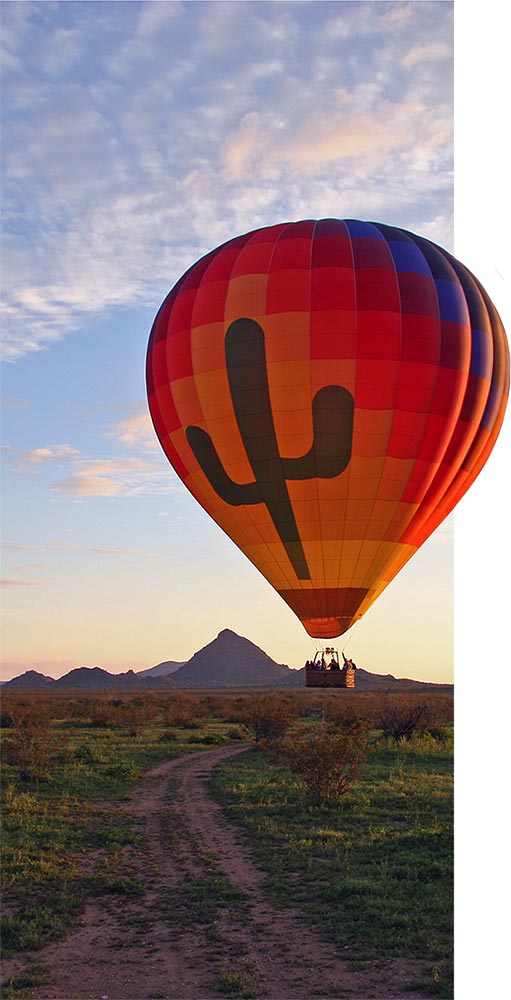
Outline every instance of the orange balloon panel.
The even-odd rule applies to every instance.
[[[368,222],[328,219],[277,225],[245,234],[212,251],[189,269],[166,298],[153,324],[147,356],[148,400],[155,429],[172,466],[198,501],[258,568],[316,638],[332,638],[345,632],[366,610],[463,495],[488,458],[501,425],[509,391],[509,353],[502,324],[489,298],[470,272],[443,249],[404,230]]]

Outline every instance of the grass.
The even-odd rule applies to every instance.
[[[237,1000],[251,1000],[257,996],[257,976],[249,970],[240,971],[221,968],[218,977],[218,991],[223,995],[237,998]]]
[[[223,910],[235,910],[237,919],[240,923],[244,919],[243,908],[248,897],[245,893],[235,887],[219,869],[214,856],[197,841],[183,824],[179,809],[179,782],[173,780],[170,785],[169,805],[162,813],[162,827],[166,842],[178,856],[183,843],[187,841],[193,853],[197,867],[197,874],[192,878],[187,878],[174,899],[169,900],[166,910],[166,918],[169,923],[179,925],[180,929],[201,926],[211,929],[219,912]]]
[[[258,864],[269,874],[271,891],[280,904],[296,906],[307,920],[321,926],[358,966],[392,957],[422,964],[423,972],[416,985],[433,996],[452,996],[453,879],[452,867],[452,742],[423,734],[400,746],[380,738],[355,789],[335,804],[314,806],[289,772],[266,753],[254,750],[216,768],[211,783],[212,791],[231,817],[244,828]]]
[[[207,719],[203,726],[183,729],[153,725],[135,739],[114,726],[98,727],[82,720],[62,720],[54,723],[53,730],[61,738],[47,777],[30,782],[22,781],[15,767],[7,762],[8,753],[4,755],[2,800],[4,914],[2,922],[2,956],[7,959],[22,951],[34,951],[64,936],[83,911],[86,898],[98,896],[134,896],[142,890],[125,867],[119,872],[116,860],[122,847],[136,842],[132,818],[123,806],[130,789],[150,766],[186,753],[229,742],[225,734],[228,726]],[[8,729],[2,735],[8,748],[12,735]]]
[[[23,972],[15,976],[9,978],[2,986],[2,997],[6,1000],[21,1000],[25,997],[29,998],[33,995],[32,991],[35,987],[46,985],[50,980],[49,971],[45,963],[41,962],[29,962]]]
[[[183,823],[180,814],[180,793],[179,782],[174,779],[170,784],[169,805],[162,812],[162,829],[166,842],[179,857],[180,850],[190,849],[195,860],[196,874],[186,879],[172,897],[159,902],[159,912],[170,926],[179,929],[179,933],[190,931],[200,940],[204,958],[216,980],[216,990],[219,995],[235,997],[239,1000],[250,1000],[257,996],[258,973],[240,955],[235,941],[227,941],[218,928],[223,916],[229,914],[239,928],[249,920],[246,908],[249,896],[232,884],[219,868],[214,855],[204,847],[202,841],[197,841]]]
[[[305,918],[324,927],[358,966],[394,957],[421,963],[424,973],[416,987],[437,996],[450,997],[449,961],[452,949],[451,881],[452,749],[447,741],[424,735],[398,747],[381,739],[354,791],[337,804],[314,806],[288,771],[266,753],[251,750],[216,770],[212,785],[215,794],[246,832],[258,864],[269,872],[272,891],[280,902],[302,908]],[[95,699],[87,697],[66,704],[53,701],[51,731],[56,737],[51,757],[29,780],[12,761],[13,729],[2,730],[7,749],[3,764],[3,877],[5,894],[2,943],[5,958],[29,952],[27,969],[4,985],[4,996],[21,998],[46,979],[47,969],[35,960],[39,948],[66,935],[83,910],[87,898],[102,896],[109,906],[138,896],[142,888],[131,870],[124,848],[139,852],[145,849],[126,805],[132,787],[149,767],[187,753],[225,744],[244,735],[242,698],[217,699],[218,712],[195,722],[169,725],[166,704],[135,739],[115,719],[89,715]],[[215,939],[215,920],[229,909],[237,921],[246,919],[246,897],[224,877],[209,854],[194,844],[200,864],[197,872],[161,913],[168,922],[200,929],[217,979],[218,994],[243,998],[257,995],[256,977]],[[165,835],[176,848],[188,834],[179,819],[179,790],[174,783],[164,819]],[[301,725],[319,721],[304,711]],[[133,931],[143,938],[146,923]]]

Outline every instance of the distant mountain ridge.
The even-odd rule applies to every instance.
[[[2,690],[9,688],[37,690],[46,690],[50,686],[55,683],[55,679],[49,676],[43,674],[33,669],[31,669],[9,681],[2,683]]]
[[[176,671],[188,661],[164,661],[151,668],[149,668],[136,672],[136,676],[140,678],[153,677],[163,677],[168,676]]]
[[[261,649],[249,640],[240,636],[228,629],[223,629],[217,638],[193,655],[191,659],[172,675],[171,682],[177,686],[182,685],[204,687],[204,681],[207,676],[208,686],[257,686],[280,685],[288,676],[297,673],[286,665],[276,663]]]
[[[118,674],[113,674],[98,666],[74,668],[58,679],[48,677],[32,669],[2,684],[2,691],[62,692],[71,691],[163,691],[175,689],[278,688],[289,689],[305,687],[304,668],[293,669],[284,664],[279,664],[252,642],[229,629],[223,629],[214,640],[198,651],[186,662],[166,661],[138,672],[131,670]],[[425,689],[452,690],[453,685],[431,683],[376,674],[359,667],[356,679],[356,689],[364,691],[393,690],[419,691]]]

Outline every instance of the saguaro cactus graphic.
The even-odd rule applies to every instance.
[[[241,317],[230,324],[225,337],[225,351],[228,376],[233,405],[239,429],[254,476],[254,481],[243,484],[235,483],[226,473],[210,435],[199,427],[189,426],[186,431],[188,442],[205,475],[221,499],[234,506],[264,503],[299,579],[311,579],[289,495],[286,481],[316,478],[333,478],[345,470],[350,461],[353,429],[354,398],[346,388],[334,385],[325,387],[317,392],[312,402],[313,442],[308,452],[297,458],[287,458],[280,455],[273,419],[268,381],[264,333],[257,321]]]

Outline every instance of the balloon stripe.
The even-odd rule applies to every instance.
[[[247,233],[213,250],[185,272],[163,302],[150,331],[146,370],[149,407],[159,440],[175,470],[200,503],[268,579],[314,637],[329,638],[342,634],[365,612],[466,491],[487,461],[501,427],[509,391],[509,351],[500,318],[478,280],[446,251],[423,238],[394,227],[355,220],[324,219],[281,224]]]

